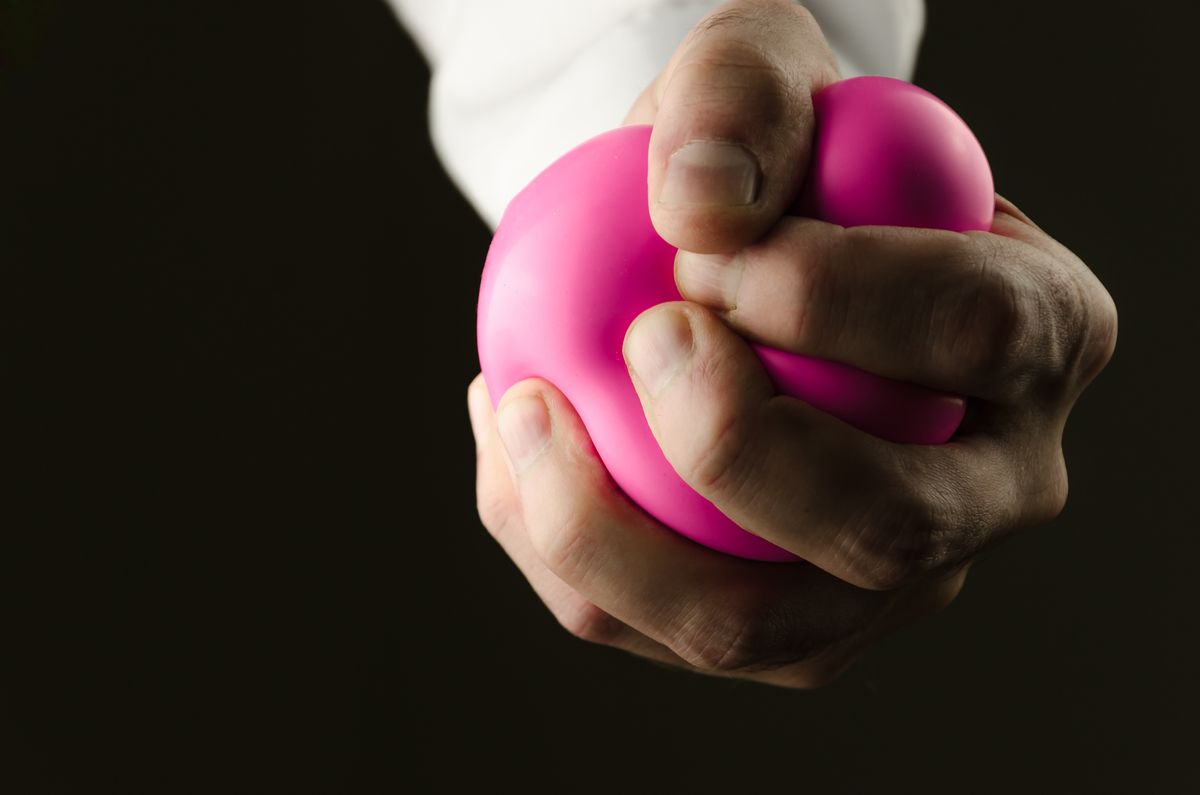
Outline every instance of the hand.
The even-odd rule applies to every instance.
[[[1067,475],[1061,446],[1064,424],[1077,398],[1110,358],[1116,340],[1116,313],[1109,295],[1082,262],[1000,197],[991,231],[965,233],[886,227],[847,228],[803,218],[783,218],[764,239],[732,255],[677,254],[676,281],[686,301],[660,305],[640,315],[627,334],[624,353],[651,427],[668,460],[685,481],[741,526],[852,585],[885,591],[950,574],[1001,535],[1057,517],[1067,498]],[[968,396],[968,416],[948,445],[895,445],[856,430],[796,400],[777,395],[746,339],[784,350],[845,362],[868,371]]]
[[[480,516],[562,623],[579,636],[680,666],[789,686],[814,686],[833,678],[882,633],[946,606],[960,590],[969,559],[997,537],[1056,516],[1067,494],[1060,434],[1074,400],[1111,356],[1117,321],[1110,297],[1081,262],[1001,198],[992,232],[965,234],[880,227],[849,229],[784,215],[803,177],[811,130],[810,94],[837,77],[827,50],[807,13],[789,2],[731,2],[700,24],[631,113],[631,121],[652,121],[650,196],[655,225],[681,251],[676,266],[683,302],[656,307],[637,319],[626,338],[625,355],[652,428],[669,461],[686,481],[742,526],[807,560],[795,565],[758,564],[718,555],[657,526],[619,493],[598,462],[579,420],[562,396],[542,381],[520,383],[505,396],[495,422],[481,381],[473,384],[470,399],[479,445]],[[868,436],[773,390],[745,338],[801,353],[837,359],[878,373],[971,396],[969,415],[956,439],[941,447],[895,445]],[[706,161],[681,144],[695,140],[737,142]],[[756,175],[750,182],[736,174],[739,150],[750,152]]]
[[[958,594],[965,572],[887,592],[867,591],[847,584],[810,565],[757,563],[726,556],[699,546],[654,522],[619,491],[599,460],[580,420],[563,395],[543,380],[525,380],[505,393],[495,417],[482,375],[469,386],[468,402],[477,448],[477,503],[482,521],[562,625],[574,636],[685,669],[791,687],[813,687],[829,682],[849,666],[861,649],[890,629],[942,608]]]

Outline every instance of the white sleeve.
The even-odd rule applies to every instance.
[[[488,224],[494,228],[510,198],[556,158],[588,138],[619,125],[638,95],[659,74],[690,29],[722,0],[390,0],[430,64],[433,74],[429,112],[432,140],[445,169]],[[843,75],[880,74],[910,78],[924,24],[924,0],[805,0],[837,56]]]

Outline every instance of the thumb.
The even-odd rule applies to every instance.
[[[649,153],[649,196],[652,220],[659,233],[675,247],[702,253],[733,252],[755,241],[786,212],[801,186],[811,150],[813,121],[811,93],[838,79],[836,62],[811,14],[798,4],[781,0],[733,0],[704,18],[685,39],[654,88],[658,105]]]

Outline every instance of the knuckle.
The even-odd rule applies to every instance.
[[[1029,523],[1037,525],[1052,521],[1062,514],[1067,502],[1069,489],[1069,479],[1064,457],[1061,448],[1058,448],[1046,473],[1034,486],[1034,492],[1026,501],[1026,509]]]
[[[580,505],[570,505],[555,517],[547,517],[545,521],[530,529],[531,542],[542,561],[553,572],[568,579],[590,569],[599,552],[602,540],[592,519],[593,512]]]
[[[708,423],[702,423],[693,435],[676,468],[681,477],[696,490],[710,498],[727,499],[736,496],[745,485],[746,467],[742,464],[749,445],[748,416],[729,410],[718,410]]]
[[[787,11],[795,17],[798,23],[810,32],[819,32],[819,25],[813,13],[806,7],[798,3],[789,0],[781,4]]]
[[[796,89],[787,73],[751,41],[734,38],[729,38],[708,45],[684,59],[675,70],[670,82],[682,87],[683,91],[671,92],[669,84],[666,91],[673,94],[675,101],[686,107],[700,106],[713,109],[732,121],[744,121],[744,108],[755,108],[761,122],[783,117]],[[736,103],[730,103],[730,95],[738,97]]]
[[[855,582],[868,590],[881,591],[891,591],[902,587],[918,578],[926,570],[918,563],[921,559],[919,553],[906,554],[889,549],[874,551],[862,555],[854,566]]]
[[[770,674],[769,679],[791,687],[814,687],[834,680],[858,645],[851,641],[862,631],[864,616],[858,609],[846,604],[828,605],[818,611],[807,601],[780,598],[774,590],[744,589],[740,592],[725,593],[720,601],[699,605],[676,624],[672,649],[688,664],[706,673],[729,676]]]
[[[742,90],[766,89],[771,97],[805,101],[809,95],[811,75],[805,78],[806,70],[797,68],[798,53],[803,55],[802,60],[815,67],[819,82],[831,82],[837,78],[836,59],[811,11],[793,0],[745,0],[738,4],[715,11],[696,24],[685,41],[680,59],[672,71],[672,78],[681,71],[702,68],[705,81],[688,81],[689,93],[713,80],[712,68],[721,72],[716,81],[727,89],[736,85]],[[721,90],[721,96],[727,101],[728,90]],[[781,111],[794,103],[779,105]]]
[[[755,18],[750,9],[743,7],[727,7],[710,14],[700,21],[694,29],[692,34],[693,38],[699,38],[707,34],[717,32],[723,32],[730,29],[738,30],[754,23]]]
[[[477,510],[481,523],[493,536],[498,534],[506,525],[512,513],[512,507],[509,501],[502,496],[490,493],[481,493],[477,500]]]
[[[819,26],[815,17],[809,9],[793,0],[744,0],[740,4],[715,11],[700,21],[692,32],[697,37],[707,33],[733,31],[737,32],[761,30],[782,23],[794,25],[807,33],[819,33]]]
[[[786,337],[798,350],[821,350],[832,343],[846,325],[849,309],[845,293],[838,281],[838,268],[833,266],[831,256],[817,247],[810,247],[807,251],[789,252],[800,266],[791,268],[793,276],[790,286],[791,296],[789,311],[783,314],[783,330]]]
[[[1047,333],[1043,334],[1040,364],[1043,368],[1045,379],[1055,386],[1073,377],[1079,361],[1087,356],[1091,341],[1089,331],[1092,315],[1085,287],[1075,273],[1061,266],[1052,266],[1040,270],[1039,295],[1044,315],[1047,319]]]
[[[744,273],[743,280],[753,282],[747,306],[728,309],[728,316],[748,324],[761,323],[768,316],[772,334],[790,349],[798,352],[822,350],[823,346],[837,337],[846,324],[847,290],[839,278],[839,268],[833,264],[834,254],[813,234],[807,234],[804,221],[785,217],[765,239],[747,246],[739,255]]]
[[[1037,319],[1039,315],[1032,292],[1014,269],[1000,267],[1000,258],[994,251],[977,258],[971,278],[965,288],[966,296],[952,292],[934,315],[941,320],[934,325],[944,333],[942,337],[953,349],[953,358],[969,378],[976,381],[993,380],[1019,380],[1026,374],[1021,371],[1028,360],[1028,349],[1037,339]]]
[[[1115,303],[1108,291],[1093,277],[1090,298],[1087,303],[1086,322],[1082,333],[1083,343],[1078,369],[1085,380],[1089,380],[1102,371],[1111,359],[1117,343],[1118,315]]]
[[[578,599],[574,604],[552,607],[551,611],[562,627],[572,636],[580,640],[601,645],[611,645],[623,631],[623,623],[595,605],[583,599]]]
[[[1076,380],[1089,380],[1107,364],[1116,345],[1117,313],[1111,296],[1081,262],[1046,261],[1043,255],[1004,239],[997,240],[984,236],[972,236],[958,255],[971,269],[958,290],[949,291],[934,308],[932,329],[950,350],[952,359],[966,376],[978,382],[1006,383],[1012,391],[1036,386],[1059,391]]]
[[[958,557],[957,552],[962,543],[955,539],[960,533],[957,523],[947,517],[945,510],[929,499],[911,495],[892,503],[887,512],[864,518],[856,528],[847,534],[849,541],[843,543],[842,557],[855,583],[870,590],[891,591],[920,580],[944,568]]]
[[[675,635],[682,639],[676,646],[676,653],[691,665],[705,672],[722,675],[737,675],[795,670],[809,663],[816,665],[837,644],[853,633],[853,619],[831,622],[815,619],[809,605],[781,602],[775,594],[763,593],[727,594],[717,609],[708,608],[693,615]]]
[[[519,509],[511,492],[502,488],[498,488],[485,477],[481,476],[478,480],[476,492],[476,507],[479,518],[482,524],[492,536],[498,536],[509,523]]]
[[[686,662],[705,672],[720,674],[747,673],[773,667],[765,662],[772,655],[764,613],[747,605],[706,614],[689,622],[682,634],[683,638],[677,652]]]
[[[1117,311],[1113,298],[1081,261],[1070,254],[1071,260],[1046,263],[1038,270],[1037,295],[1041,317],[1045,318],[1039,343],[1030,359],[1037,364],[1040,372],[1039,384],[1045,387],[1048,394],[1057,394],[1084,386],[1106,366],[1115,349],[1117,334]]]

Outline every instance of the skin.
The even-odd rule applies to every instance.
[[[656,523],[628,500],[608,477],[575,410],[550,383],[530,379],[508,390],[494,415],[481,376],[468,389],[468,402],[477,444],[477,497],[481,519],[563,626],[575,636],[689,670],[789,687],[815,687],[833,680],[881,635],[947,607],[960,592],[970,561],[999,538],[1057,517],[1068,495],[1061,435],[1071,407],[1113,354],[1118,316],[1109,294],[1082,262],[999,195],[992,230],[965,234],[886,227],[848,228],[785,215],[797,195],[811,148],[811,93],[838,79],[835,62],[814,20],[800,5],[774,0],[729,2],[699,23],[630,112],[628,123],[654,123],[648,188],[652,217],[660,235],[680,249],[675,274],[684,301],[654,307],[634,321],[623,350],[651,427],[667,458],[684,480],[744,528],[800,556],[806,562],[781,566],[740,560],[697,546]],[[774,390],[746,340],[849,363],[876,373],[968,395],[968,417],[951,443],[938,446],[897,445],[871,437]],[[742,149],[759,168],[750,201],[715,203],[702,175],[666,189],[674,152],[694,141],[718,142],[722,157]]]

